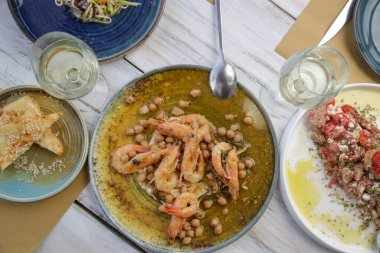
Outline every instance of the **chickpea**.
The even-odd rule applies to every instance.
[[[149,146],[148,142],[144,140],[144,141],[141,142],[140,145],[147,147]]]
[[[193,238],[194,236],[194,230],[191,229],[191,230],[186,231],[186,236]]]
[[[244,168],[244,170],[240,170],[238,173],[238,175],[239,179],[243,179],[247,174],[247,172]]]
[[[253,123],[253,118],[250,116],[246,116],[243,120],[243,122],[247,125],[252,125]]]
[[[249,158],[245,160],[245,166],[249,169],[250,169],[255,165],[255,161],[252,159]]]
[[[196,98],[200,96],[201,94],[201,90],[197,89],[194,89],[190,91],[190,95],[194,98]]]
[[[159,141],[158,147],[162,149],[166,148],[166,142],[165,141],[161,141],[160,143]]]
[[[144,130],[144,129],[145,128],[140,125],[136,125],[134,128],[134,132],[137,134],[141,134]]]
[[[186,237],[182,239],[182,243],[183,245],[187,245],[191,243],[191,237]]]
[[[123,155],[120,159],[121,162],[126,163],[129,161],[129,157],[126,153],[126,155]]]
[[[136,156],[136,153],[133,149],[131,152],[130,150],[128,154],[130,158],[132,158]]]
[[[164,103],[164,99],[161,97],[156,97],[153,99],[153,103],[158,106],[160,106]]]
[[[150,103],[148,107],[150,112],[153,112],[157,110],[157,105],[153,103]]]
[[[227,121],[232,120],[236,117],[238,116],[232,114],[228,114],[226,115],[225,116],[225,120],[229,120]]]
[[[125,97],[125,103],[128,104],[133,104],[136,100],[132,95],[128,95],[126,96]]]
[[[186,193],[187,192],[187,188],[184,184],[181,188],[181,193]]]
[[[193,193],[195,192],[196,188],[196,186],[194,185],[190,185],[187,189],[188,192]]]
[[[195,237],[199,237],[203,234],[204,230],[203,227],[199,226],[195,228]]]
[[[166,118],[166,113],[163,111],[159,113],[156,117],[156,119],[161,120],[162,120]]]
[[[220,223],[219,224],[219,219],[217,217],[213,217],[210,221],[210,226],[213,228],[217,227]]]
[[[164,141],[164,139],[165,139],[163,135],[159,134],[155,136],[155,141],[158,143],[162,141]]]
[[[217,193],[219,190],[219,186],[217,182],[216,181],[212,181],[210,182],[211,192],[213,193]]]
[[[126,130],[125,133],[127,136],[133,136],[135,133],[133,128],[130,128]]]
[[[235,136],[235,135],[234,131],[230,130],[229,129],[226,133],[226,135],[229,139],[233,139]]]
[[[237,133],[233,139],[234,139],[234,142],[241,142],[243,139],[242,135],[239,133]]]
[[[217,130],[217,134],[222,137],[226,135],[226,131],[227,131],[225,127],[219,127]]]
[[[146,178],[149,182],[150,181],[153,179],[154,175],[153,173],[149,173]]]
[[[218,225],[214,228],[214,232],[216,235],[220,235],[222,232],[222,227],[220,224]]]
[[[178,236],[180,238],[178,239],[182,239],[186,237],[186,231],[184,231],[182,230],[179,234]]]
[[[176,106],[174,107],[173,108],[171,112],[174,116],[180,116],[184,114],[184,111],[180,108]]]
[[[223,216],[224,215],[227,215],[229,211],[227,208],[224,208],[222,211]]]
[[[146,179],[146,172],[144,171],[140,173],[138,173],[137,178],[138,181],[140,182],[144,182]]]
[[[148,120],[144,119],[142,119],[139,121],[139,125],[143,127],[144,128],[146,128],[149,124]]]
[[[205,216],[204,212],[198,212],[193,216],[198,219],[203,219]]]
[[[202,151],[204,159],[206,159],[210,157],[210,152],[208,150],[204,150]]]
[[[153,172],[154,172],[154,167],[152,165],[148,165],[150,166],[147,166],[147,172],[150,172],[148,173]]]
[[[215,176],[212,172],[208,172],[210,173],[207,173],[206,177],[210,180],[215,180]]]
[[[241,161],[239,161],[238,166],[239,171],[240,170],[244,170],[245,168],[245,163]]]
[[[147,105],[143,105],[145,106],[140,107],[139,112],[140,115],[144,115],[149,113],[149,109]]]
[[[240,125],[237,123],[235,123],[230,126],[230,130],[235,131],[239,130],[240,129]]]
[[[178,105],[181,109],[185,109],[189,107],[189,102],[185,100],[180,100],[178,104]]]
[[[195,227],[199,227],[200,225],[200,220],[198,219],[193,219],[192,221],[191,219],[191,223],[190,221],[191,226]]]
[[[213,203],[214,202],[210,199],[207,199],[203,201],[203,205],[205,209],[207,209],[211,208],[211,207]]]
[[[170,137],[166,137],[166,139],[165,139],[167,143],[173,143],[174,142],[174,138],[169,136]]]
[[[168,193],[165,197],[166,204],[167,203],[172,203],[174,199],[173,195],[169,194]]]
[[[217,200],[218,204],[223,206],[226,205],[227,205],[227,201],[225,197],[223,196],[219,196]]]
[[[135,137],[136,142],[141,143],[143,141],[144,141],[145,138],[143,134],[137,134]]]
[[[189,222],[187,221],[186,220],[183,224],[183,229],[186,231],[191,230],[191,226]]]

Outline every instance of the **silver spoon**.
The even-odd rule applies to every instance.
[[[222,27],[221,6],[221,0],[216,0],[215,4],[216,8],[216,15],[218,31],[219,43],[219,52],[220,58],[218,62],[212,69],[210,74],[209,83],[213,94],[218,96],[223,99],[226,99],[230,97],[236,92],[237,84],[237,80],[236,73],[232,65],[226,62],[224,58],[223,47]]]

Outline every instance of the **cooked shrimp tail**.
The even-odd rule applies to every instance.
[[[168,227],[167,235],[166,239],[169,244],[172,244],[177,236],[181,230],[184,222],[185,222],[186,219],[185,218],[181,218],[176,216],[172,216],[170,223]]]

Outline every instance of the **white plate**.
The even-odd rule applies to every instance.
[[[335,186],[331,189],[326,187],[328,181],[325,177],[322,161],[318,158],[315,151],[309,151],[310,148],[315,150],[315,147],[310,137],[310,127],[307,121],[307,111],[300,111],[292,117],[285,131],[281,141],[280,176],[280,187],[283,198],[288,210],[294,219],[303,229],[307,234],[317,241],[335,251],[351,253],[367,253],[378,252],[374,249],[375,245],[375,227],[373,223],[364,231],[359,230],[362,220],[355,216],[358,212],[345,207],[338,201],[336,197],[330,195],[335,191],[340,192],[344,197],[345,203],[351,203],[351,200],[344,194],[340,188]],[[342,104],[340,99],[344,99],[343,104],[353,104],[356,102],[360,107],[369,104],[377,110],[375,113],[379,123],[380,101],[380,85],[372,84],[352,84],[345,87],[336,99],[338,104]]]

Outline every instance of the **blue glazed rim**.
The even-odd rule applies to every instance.
[[[359,49],[360,53],[363,58],[371,68],[377,75],[380,75],[380,64],[377,64],[378,61],[375,60],[373,55],[371,54],[366,46],[365,40],[362,27],[363,21],[363,13],[361,13],[365,7],[365,4],[369,1],[358,0],[355,7],[354,14],[354,33],[356,41],[357,48]],[[376,49],[377,54],[376,56],[380,61],[380,52]],[[370,40],[373,41],[370,34]],[[380,2],[376,2],[379,4]]]
[[[123,56],[139,47],[154,31],[156,28],[163,14],[164,9],[166,5],[166,0],[160,0],[160,7],[155,18],[154,22],[151,23],[149,27],[143,35],[132,45],[121,51],[105,57],[99,58],[98,59],[99,62],[104,62],[113,60]],[[32,34],[31,30],[28,27],[23,19],[17,15],[13,8],[11,4],[11,2],[16,0],[7,0],[8,8],[12,16],[20,30],[25,34],[27,38],[33,42],[36,40],[31,34]],[[47,0],[45,1],[49,1],[51,0]]]
[[[197,65],[186,64],[182,65],[173,65],[164,67],[150,71],[135,79],[129,82],[112,97],[103,110],[99,117],[91,139],[88,159],[90,182],[95,192],[95,194],[103,210],[119,232],[141,248],[149,252],[162,253],[168,253],[173,252],[172,250],[156,247],[131,235],[126,231],[123,228],[109,211],[105,205],[96,186],[96,182],[93,164],[92,163],[92,159],[94,155],[95,144],[95,140],[94,136],[96,136],[100,128],[100,126],[106,114],[117,98],[131,86],[137,82],[151,75],[162,72],[171,70],[180,69],[201,70],[210,72],[212,68]],[[259,211],[253,219],[238,233],[226,240],[209,248],[196,250],[180,251],[183,252],[188,252],[207,253],[212,252],[227,246],[240,238],[248,232],[258,221],[262,216],[268,207],[277,187],[279,174],[279,165],[280,157],[279,150],[277,146],[277,138],[269,115],[259,101],[252,93],[238,82],[238,87],[242,89],[255,104],[262,114],[266,123],[267,123],[271,133],[274,151],[274,160],[275,164],[274,169],[273,176],[270,188],[265,200]]]
[[[59,186],[53,190],[45,194],[39,196],[28,198],[22,198],[9,196],[4,194],[0,193],[0,198],[3,199],[15,202],[33,202],[44,199],[48,198],[60,192],[70,185],[75,179],[83,168],[87,159],[88,152],[89,148],[89,132],[86,125],[85,121],[79,110],[75,106],[72,102],[66,100],[65,102],[74,111],[78,118],[82,126],[83,134],[85,138],[83,147],[81,151],[83,153],[80,159],[79,165],[72,169],[73,173],[67,177],[66,182]],[[36,91],[43,92],[48,95],[44,90],[36,86],[32,85],[18,85],[20,86],[11,87],[0,91],[0,95],[4,95],[8,93],[13,93],[23,91]]]

